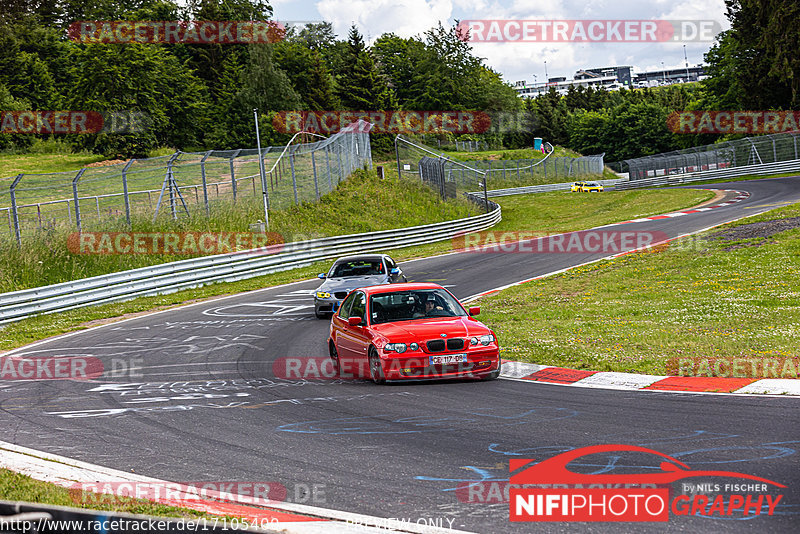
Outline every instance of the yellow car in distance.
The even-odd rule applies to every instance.
[[[604,186],[596,182],[584,182],[580,189],[581,192],[604,192]]]
[[[570,191],[573,192],[580,192],[582,191],[582,187],[587,183],[585,182],[574,182],[571,187]]]

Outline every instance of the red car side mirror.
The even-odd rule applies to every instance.
[[[478,306],[474,306],[469,308],[468,312],[470,316],[474,316],[479,315],[480,311],[480,307]]]
[[[357,326],[361,324],[362,320],[360,317],[349,317],[348,320],[348,324],[351,326]]]

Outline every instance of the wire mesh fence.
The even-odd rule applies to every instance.
[[[457,140],[450,138],[441,139],[443,137],[436,135],[430,135],[422,134],[419,138],[422,144],[436,148],[440,150],[444,150],[470,152],[487,151],[492,148],[488,142],[481,140]]]
[[[572,157],[554,157],[552,144],[545,143],[546,155],[541,159],[495,160],[472,160],[464,162],[455,161],[433,148],[401,135],[395,140],[397,170],[401,177],[426,181],[426,171],[432,161],[422,159],[427,157],[441,160],[443,167],[440,179],[436,173],[434,180],[441,180],[442,184],[435,187],[445,196],[452,196],[460,191],[473,192],[484,187],[484,176],[487,189],[498,189],[521,186],[574,181],[579,178],[601,178],[604,169],[603,154],[590,156]]]
[[[621,171],[628,171],[630,181],[662,176],[712,170],[727,169],[749,165],[773,163],[798,159],[800,152],[799,133],[784,133],[751,137],[638,158],[621,161]]]
[[[128,226],[134,217],[147,217],[155,221],[160,217],[177,218],[189,215],[211,216],[215,211],[230,209],[231,203],[262,203],[265,196],[269,209],[282,209],[302,202],[313,201],[330,192],[355,169],[372,166],[369,123],[357,121],[329,138],[311,142],[263,148],[262,153],[266,176],[266,196],[261,185],[258,149],[223,150],[194,153],[177,152],[168,156],[131,160],[119,164],[86,168],[73,172],[38,174],[22,174],[0,180],[0,224],[8,225],[8,236],[21,244],[26,237],[43,230],[67,227],[80,231],[104,229],[124,218]]]

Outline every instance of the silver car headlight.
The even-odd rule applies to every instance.
[[[406,344],[402,343],[389,343],[384,346],[384,350],[388,352],[392,352],[403,353],[405,352],[407,348]]]
[[[488,335],[484,335],[480,337],[480,341],[481,345],[486,346],[495,341],[495,339],[493,335],[489,334]]]

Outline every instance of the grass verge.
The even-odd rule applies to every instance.
[[[508,359],[581,369],[657,374],[674,374],[673,361],[679,358],[708,358],[712,360],[735,358],[797,358],[800,317],[800,223],[800,204],[795,204],[677,241],[658,250],[627,255],[612,261],[593,263],[552,277],[513,287],[481,300],[482,320],[496,330]],[[772,235],[770,228],[780,230]]]
[[[86,508],[95,510],[178,518],[210,518],[214,516],[192,510],[162,505],[146,500],[115,497],[104,498],[90,493],[84,499],[81,493],[58,485],[33,479],[29,476],[6,469],[0,468],[0,495],[4,500],[34,502],[38,504]]]
[[[281,236],[284,242],[299,241],[318,237],[358,233],[428,224],[476,215],[480,210],[464,198],[444,201],[431,189],[415,181],[378,180],[375,172],[357,171],[333,192],[324,196],[316,203],[303,203],[286,209],[270,211],[270,232]],[[0,292],[13,291],[185,259],[198,256],[197,250],[187,254],[75,254],[69,250],[68,240],[73,228],[40,232],[24,241],[21,248],[8,240],[0,248]],[[128,228],[123,219],[102,227],[103,231],[150,233],[193,232],[248,232],[249,224],[263,217],[263,207],[258,201],[240,202],[225,209],[214,210],[208,219],[203,212],[174,221],[168,217],[153,221],[141,218],[133,220],[132,228]]]
[[[21,173],[54,173],[72,171],[76,171],[85,166],[106,159],[102,156],[85,153],[69,154],[9,154],[0,156],[0,178],[12,178]]]
[[[712,196],[710,192],[682,189],[666,191],[627,191],[580,195],[565,192],[505,197],[498,200],[503,207],[503,220],[491,230],[500,232],[518,230],[549,232],[560,232],[580,229],[683,208],[705,201]],[[34,317],[5,325],[0,332],[0,349],[12,349],[47,337],[90,327],[107,318],[115,318],[156,309],[168,308],[194,300],[248,291],[311,278],[329,267],[331,262],[325,261],[302,268],[231,283],[216,284],[160,296],[144,297],[125,302],[107,304]],[[399,261],[450,252],[454,246],[448,241],[389,251]]]

